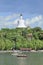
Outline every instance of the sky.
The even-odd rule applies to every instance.
[[[17,25],[17,19],[18,19],[20,14],[22,13],[24,19],[26,24],[27,25],[31,27],[41,27],[43,30],[43,0],[0,0],[0,29],[3,28],[15,28]]]

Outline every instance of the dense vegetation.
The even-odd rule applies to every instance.
[[[24,48],[31,48],[36,50],[41,49],[43,49],[43,31],[40,27],[37,27],[33,28],[29,28],[31,29],[27,28],[21,28],[11,29],[5,28],[7,29],[1,29],[0,32],[0,50],[7,50],[16,49],[20,49],[21,47]],[[32,37],[31,38],[33,39],[30,40],[28,36],[28,34],[29,34],[32,33]]]

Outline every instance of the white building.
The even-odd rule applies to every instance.
[[[22,16],[22,14],[20,14],[20,19],[18,20],[18,24],[17,28],[26,28],[28,26],[25,25],[25,21]]]

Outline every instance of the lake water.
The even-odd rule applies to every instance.
[[[24,54],[27,54],[27,57],[25,58],[21,57],[23,58],[20,58],[16,56],[12,56],[12,53],[0,53],[0,65],[43,65],[43,52],[29,52]]]

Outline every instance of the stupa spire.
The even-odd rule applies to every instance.
[[[24,18],[23,17],[21,13],[20,15],[20,19]]]

